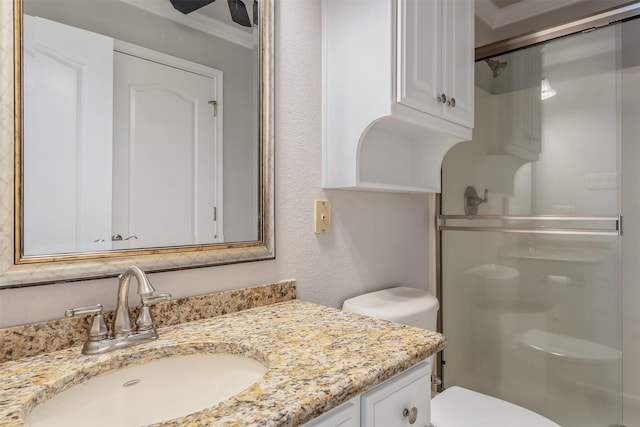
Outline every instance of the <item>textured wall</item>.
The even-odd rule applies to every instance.
[[[171,292],[176,298],[273,282],[294,277],[298,282],[298,298],[337,307],[345,298],[395,284],[401,284],[426,289],[429,278],[429,229],[427,196],[343,191],[336,190],[324,191],[321,185],[321,5],[320,0],[278,0],[276,6],[276,260],[149,275],[158,292]],[[0,291],[0,327],[27,323],[60,317],[67,307],[100,303],[111,309],[115,304],[117,282],[115,278]],[[314,235],[312,228],[314,199],[329,199],[332,203],[332,233],[323,235]],[[11,40],[10,25],[5,25],[7,12],[11,7],[11,0],[0,0],[0,10],[3,21],[1,43],[6,43]],[[10,74],[4,72],[10,62],[2,58],[2,88],[6,88]],[[6,182],[1,184],[0,192],[11,191]],[[2,103],[11,99],[3,93]],[[8,126],[3,121],[1,128],[4,133]]]

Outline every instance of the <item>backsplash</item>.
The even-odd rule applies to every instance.
[[[232,290],[162,302],[151,307],[155,325],[160,328],[241,311],[253,308],[296,299],[296,280],[289,280],[267,285]],[[88,337],[88,323],[86,318],[64,318],[51,321],[0,329],[0,362],[4,362],[44,353],[60,350],[82,344]],[[113,310],[104,312],[106,324],[111,324]],[[133,307],[130,314],[133,320],[137,317],[138,307]]]

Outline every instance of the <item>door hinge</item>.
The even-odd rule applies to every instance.
[[[217,207],[214,206],[213,209],[213,221],[217,221]]]
[[[218,106],[217,101],[213,100],[208,101],[208,102],[211,106],[212,104],[212,113],[214,117],[217,117],[218,113]]]

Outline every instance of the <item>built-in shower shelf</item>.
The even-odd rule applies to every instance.
[[[509,315],[536,314],[538,313],[543,314],[547,313],[552,307],[551,305],[542,303],[533,302],[518,300],[496,299],[488,299],[478,304],[474,308],[482,311],[502,315],[504,314]]]
[[[463,270],[462,273],[466,275],[480,277],[484,279],[495,280],[509,280],[516,279],[521,273],[517,270],[507,266],[492,264],[484,264]]]
[[[541,352],[556,358],[564,359],[572,361],[599,363],[613,362],[621,359],[622,355],[621,351],[606,345],[586,340],[573,337],[535,329],[531,329],[522,334],[517,338],[518,342],[533,350]]]
[[[500,248],[498,252],[499,256],[507,258],[527,259],[534,260],[567,262],[588,264],[601,263],[610,256],[612,247],[611,243],[600,241],[572,241],[564,240],[554,241],[550,239],[539,239],[531,244],[527,243],[523,244],[504,246]]]

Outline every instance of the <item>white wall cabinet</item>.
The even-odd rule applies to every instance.
[[[416,0],[398,0],[397,7],[398,56],[397,67],[397,102],[420,111],[445,119],[469,128],[473,128],[474,84],[474,58],[469,53],[469,47],[473,45],[474,35],[474,16],[472,3],[465,0],[424,1]]]
[[[474,70],[473,38],[474,26],[472,0],[436,0],[432,1],[408,0],[323,0],[323,187],[328,188],[343,188],[409,192],[440,192],[440,164],[447,151],[456,143],[470,139],[473,125]]]
[[[431,362],[425,361],[379,385],[373,389],[339,406],[304,425],[304,427],[408,427],[414,426],[419,427],[429,426],[430,420]]]

